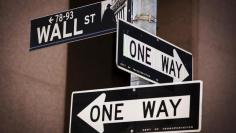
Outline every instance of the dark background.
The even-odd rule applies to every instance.
[[[73,45],[60,45],[31,52],[29,52],[30,24],[30,20],[47,15],[63,11],[73,6],[85,5],[93,1],[91,0],[79,0],[76,2],[65,0],[6,0],[8,1],[0,0],[0,88],[0,133],[62,133],[67,132],[68,122],[68,116],[70,92],[73,90],[80,90],[113,87],[128,85],[129,76],[114,67],[114,35],[110,35],[89,40],[82,41]],[[236,0],[159,0],[158,4],[158,17],[159,23],[158,35],[163,38],[193,53],[194,63],[194,79],[198,79],[203,80],[204,84],[203,111],[203,128],[201,133],[234,133],[235,118],[236,106],[234,102],[236,96],[235,83],[236,75],[236,60],[235,62],[236,52],[235,38],[236,30],[235,25],[236,21],[235,14]]]

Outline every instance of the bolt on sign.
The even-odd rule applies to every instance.
[[[134,133],[143,132],[193,132],[200,131],[201,127],[202,99],[202,81],[187,81],[189,82],[175,83],[170,83],[159,85],[132,86],[126,87],[95,90],[73,92],[71,99],[71,107],[69,133],[125,133],[136,132]]]
[[[104,1],[80,7],[59,13],[35,19],[31,21],[30,45],[30,50],[33,50],[50,46],[54,45],[76,41],[99,36],[111,33],[116,32],[116,23],[117,19],[124,19],[129,21],[130,12],[129,11],[130,0],[123,0],[117,4],[117,2],[107,0]],[[118,9],[118,6],[122,6],[123,7]]]
[[[135,74],[151,82],[156,83],[178,82],[185,81],[192,81],[192,54],[182,49],[159,37],[153,35],[148,32],[141,29],[129,23],[122,20],[119,20],[117,31],[116,63],[119,68],[125,71],[130,73]]]

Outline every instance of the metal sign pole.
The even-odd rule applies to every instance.
[[[157,0],[132,0],[132,14],[131,19],[132,17],[132,23],[137,26],[152,33],[152,34],[156,35],[157,19],[156,20],[157,12]],[[135,75],[131,74],[130,83],[131,86],[140,85],[149,84],[149,82]]]

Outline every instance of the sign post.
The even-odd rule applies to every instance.
[[[157,14],[157,0],[132,0],[132,23],[136,26],[143,29],[148,31],[153,34],[156,35],[157,27],[157,18],[156,20]],[[138,85],[149,84],[151,83],[138,76],[134,74],[131,74],[130,83],[132,85]]]
[[[117,32],[117,46],[116,61],[118,68],[128,72],[139,76],[151,82],[156,83],[179,82],[184,81],[188,81],[192,80],[192,54],[166,41],[147,32],[125,21],[119,20]]]
[[[155,85],[135,86],[95,90],[73,92],[71,100],[70,128],[69,133],[84,132],[88,133],[89,132],[108,133],[112,132],[115,133],[146,132],[195,132],[201,130],[202,92],[202,81],[190,81],[192,82],[187,82],[172,84]]]

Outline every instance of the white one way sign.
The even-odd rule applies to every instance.
[[[158,37],[152,35],[147,32],[140,29],[124,21],[120,20],[118,26],[117,39],[117,58],[116,60],[118,68],[123,70],[137,75],[151,82],[158,83],[187,81],[192,79],[192,55],[188,52]]]
[[[135,87],[127,87],[88,91],[74,92],[72,97],[71,110],[70,133],[74,133],[79,132],[84,133],[96,131],[98,133],[109,133],[111,132],[116,133],[116,128],[120,130],[118,132],[126,133],[128,129],[137,132],[175,132],[182,131],[180,132],[188,131],[188,132],[200,130],[201,112],[201,99],[202,95],[201,88],[202,84],[199,80],[194,82],[189,82],[174,84],[165,84],[160,86],[154,85],[150,85]]]
[[[185,67],[176,50],[174,48],[173,51],[173,56],[171,56],[165,53],[146,44],[128,35],[124,34],[124,41],[123,46],[124,44],[123,50],[124,48],[123,55],[128,58],[144,65],[153,69],[169,76],[172,77],[174,82],[180,82],[187,78],[189,75],[189,74]]]
[[[162,120],[167,119],[189,118],[190,97],[189,95],[185,96],[170,97],[158,98],[143,99],[133,100],[121,101],[109,102],[105,102],[106,95],[107,94],[103,93],[95,100],[88,106],[77,115],[77,116],[83,120],[100,133],[104,133],[104,124],[113,123],[132,122],[139,121]]]

